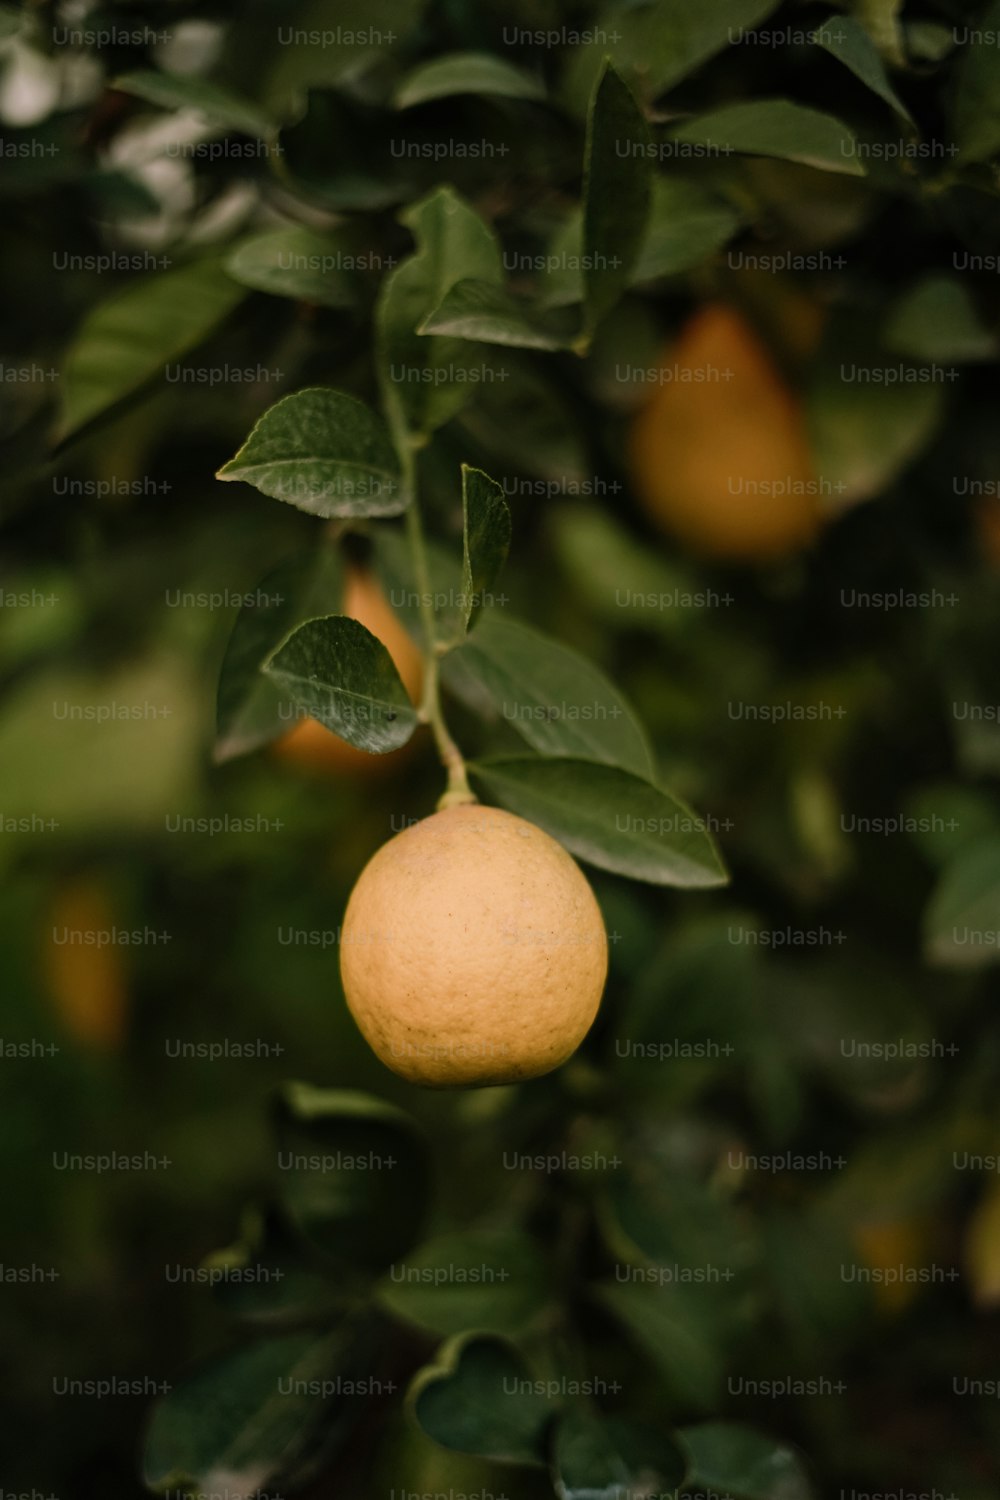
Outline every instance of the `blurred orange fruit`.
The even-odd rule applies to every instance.
[[[1000,571],[1000,500],[991,496],[981,501],[974,513],[974,524],[981,554],[990,567]]]
[[[871,1222],[858,1226],[855,1231],[855,1242],[860,1256],[872,1273],[873,1296],[877,1307],[889,1313],[899,1313],[917,1296],[927,1275],[926,1269],[930,1248],[928,1227],[923,1221],[911,1217]]]
[[[388,651],[412,701],[417,704],[421,695],[423,674],[421,653],[405,629],[373,572],[358,565],[350,565],[346,577],[342,614],[357,620],[383,643]],[[327,775],[358,774],[377,774],[396,764],[408,747],[383,755],[371,754],[354,747],[311,717],[305,717],[272,746],[273,753],[285,763],[307,772]]]
[[[114,909],[105,888],[92,877],[84,877],[58,888],[50,910],[42,961],[44,982],[61,1023],[75,1040],[94,1049],[112,1051],[121,1044],[126,1028],[128,1008],[127,978],[120,945],[114,941],[115,928]]]
[[[719,559],[761,561],[785,556],[813,540],[821,519],[802,409],[759,337],[740,314],[724,304],[708,304],[692,317],[662,361],[656,390],[635,417],[630,436],[629,459],[636,495],[653,520],[696,552]]]

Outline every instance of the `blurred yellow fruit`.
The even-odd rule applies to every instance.
[[[973,1298],[977,1305],[991,1308],[1000,1303],[1000,1183],[991,1183],[976,1205],[968,1226],[964,1249],[965,1270],[972,1290]]]
[[[44,937],[43,974],[46,987],[62,1025],[73,1038],[87,1047],[110,1051],[121,1045],[127,1021],[128,989],[120,946],[114,942],[115,926],[113,907],[103,886],[92,878],[83,878],[62,886],[53,900]]]
[[[736,311],[722,304],[709,304],[690,319],[677,342],[666,353],[660,368],[660,382],[633,422],[629,447],[630,468],[637,496],[654,521],[694,551],[720,559],[755,561],[782,557],[812,541],[821,522],[817,491],[801,407],[756,333]]]
[[[392,659],[412,701],[418,703],[422,685],[422,665],[421,654],[386,597],[376,576],[369,570],[355,565],[349,568],[346,579],[342,613],[357,620],[383,643]],[[377,775],[396,764],[408,747],[383,755],[370,754],[351,745],[311,717],[306,717],[272,746],[273,753],[285,763],[309,772],[337,776],[345,774]]]
[[[589,884],[572,857],[548,834],[521,818],[495,808],[466,804],[445,808],[402,832],[381,848],[364,869],[349,900],[342,931],[341,970],[346,1000],[364,1036],[382,1061],[407,1080],[433,1087],[480,1086],[515,1082],[544,1074],[567,1060],[587,1034],[598,1009],[607,972],[607,941],[602,915]]]
[[[930,1238],[926,1224],[914,1217],[871,1222],[858,1226],[855,1231],[855,1241],[860,1256],[872,1274],[873,1295],[877,1306],[889,1313],[901,1312],[914,1298],[922,1286],[921,1273],[926,1270],[930,1247]]]

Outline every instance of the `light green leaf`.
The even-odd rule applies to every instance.
[[[705,146],[711,153],[761,155],[796,162],[822,170],[863,177],[866,171],[859,161],[855,137],[841,122],[829,115],[784,99],[770,99],[728,106],[696,118],[671,131],[672,140]]]
[[[397,109],[404,109],[436,99],[464,94],[489,95],[511,98],[538,100],[545,98],[544,85],[521,69],[489,53],[468,52],[448,54],[421,65],[409,73],[396,89],[393,101]]]
[[[499,618],[495,611],[483,619],[468,641],[443,658],[444,683],[471,706],[488,707],[516,729],[535,750],[549,756],[572,756],[619,766],[642,778],[653,776],[653,761],[646,738],[629,705],[599,669],[570,648],[517,621]]]
[[[400,217],[414,235],[418,250],[384,281],[376,315],[379,374],[386,410],[398,445],[409,441],[409,434],[428,434],[456,414],[483,377],[482,354],[460,338],[421,336],[417,331],[457,282],[468,280],[503,285],[502,255],[494,234],[474,210],[451,188],[440,188],[404,212]]]
[[[569,347],[575,333],[575,325],[524,304],[514,297],[505,286],[464,279],[450,289],[439,306],[421,323],[418,332],[423,335],[449,335],[456,338],[501,345],[552,351]]]
[[[463,516],[463,610],[466,629],[470,627],[481,611],[485,598],[490,594],[507,558],[511,535],[511,517],[501,486],[478,469],[462,465]]]
[[[996,340],[983,325],[968,287],[956,276],[933,275],[924,278],[902,295],[890,313],[885,338],[888,345],[902,354],[918,359],[958,363],[993,359],[997,352]]]
[[[222,662],[217,697],[217,739],[214,756],[218,763],[248,752],[287,732],[292,720],[286,711],[291,700],[279,691],[274,680],[263,672],[263,663],[295,626],[310,618],[327,615],[340,606],[343,587],[343,568],[339,553],[331,547],[314,548],[283,563],[263,580],[238,615]]]
[[[180,359],[199,344],[245,299],[246,291],[232,282],[216,260],[204,260],[137,281],[94,307],[82,323],[67,352],[63,380],[60,439],[64,439],[150,382],[170,361]]]
[[[403,491],[392,441],[381,419],[361,401],[338,391],[309,387],[282,399],[261,416],[238,453],[217,472],[218,479],[246,481],[267,495],[324,518],[352,516],[391,516],[404,510],[411,497]]]
[[[354,308],[359,301],[356,274],[364,265],[365,257],[350,249],[346,238],[317,232],[301,226],[292,226],[252,236],[238,244],[227,257],[224,269],[240,284],[272,294],[338,308]]]
[[[156,1402],[145,1439],[144,1476],[146,1484],[157,1493],[193,1488],[202,1493],[233,1495],[293,1485],[320,1455],[331,1456],[363,1416],[365,1402],[343,1395],[332,1401],[321,1394],[322,1384],[345,1376],[356,1379],[366,1369],[344,1332],[328,1334],[300,1333],[253,1342],[206,1361]]]
[[[276,133],[277,124],[255,105],[227,88],[202,78],[146,69],[129,72],[116,78],[111,87],[169,110],[186,109],[196,110],[212,123],[246,134],[267,138]]]
[[[772,1440],[748,1427],[731,1423],[714,1422],[680,1429],[677,1435],[689,1458],[691,1468],[686,1481],[690,1488],[701,1487],[718,1494],[729,1493],[743,1500],[811,1500],[813,1491],[798,1457],[793,1450]]]
[[[410,739],[419,721],[387,648],[357,620],[337,615],[306,621],[265,662],[265,672],[317,720],[356,748],[380,755],[398,748]]]
[[[470,772],[492,797],[514,812],[543,827],[579,858],[614,873],[660,885],[704,888],[725,885],[727,876],[713,840],[695,814],[668,794],[617,767],[571,758],[510,758],[470,763]]]
[[[924,930],[925,950],[929,961],[942,967],[962,969],[982,968],[1000,961],[1000,840],[991,836],[982,839],[960,853],[946,867],[933,893],[925,915]]]
[[[865,28],[852,18],[833,15],[825,22],[816,26],[814,33],[817,44],[841,62],[876,94],[910,124],[914,123],[911,115],[891,85],[882,57]]]
[[[429,1437],[444,1447],[507,1462],[542,1466],[545,1453],[545,1434],[555,1412],[544,1394],[538,1394],[530,1374],[516,1348],[499,1337],[467,1334],[444,1345],[435,1364],[417,1373],[407,1399],[417,1423]]]
[[[427,1202],[428,1162],[425,1141],[408,1115],[380,1100],[360,1093],[321,1089],[299,1083],[286,1084],[276,1096],[276,1122],[280,1192],[294,1225],[308,1240],[344,1266],[383,1268],[407,1253],[420,1233]]]
[[[589,336],[625,291],[646,232],[650,209],[653,171],[650,156],[650,134],[643,112],[624,81],[608,62],[595,88],[587,121],[584,172],[583,233],[583,269],[585,332]]]
[[[984,33],[981,41],[971,36],[955,64],[952,120],[954,139],[959,148],[958,161],[964,163],[989,161],[1000,152],[1000,49],[995,44],[995,38],[1000,29],[1000,0],[994,0],[977,19],[976,30]]]
[[[428,1240],[404,1260],[392,1266],[376,1292],[381,1303],[399,1318],[441,1335],[453,1336],[473,1328],[485,1332],[506,1333],[522,1327],[545,1307],[548,1297],[545,1267],[531,1240],[519,1232],[469,1230]]]

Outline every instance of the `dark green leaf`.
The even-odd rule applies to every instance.
[[[708,259],[735,234],[740,226],[740,217],[734,208],[719,199],[697,183],[681,178],[659,176],[655,179],[649,221],[645,237],[631,274],[631,280],[637,283],[690,270]]]
[[[390,436],[380,418],[361,401],[337,391],[321,388],[309,388],[283,398],[263,414],[236,455],[217,472],[220,479],[246,481],[265,494],[323,518],[394,515],[403,511],[411,498],[404,492]]]
[[[885,332],[887,345],[900,353],[917,359],[958,363],[993,359],[997,353],[997,341],[983,324],[968,287],[956,276],[934,275],[924,278],[905,293],[892,309]]]
[[[686,1481],[689,1487],[703,1487],[718,1494],[730,1493],[742,1500],[810,1500],[812,1490],[799,1459],[793,1450],[745,1426],[730,1423],[715,1422],[679,1429],[677,1436],[689,1456],[691,1470]]]
[[[316,1089],[304,1084],[288,1084],[278,1094],[276,1113],[281,1191],[294,1225],[313,1243],[344,1265],[383,1267],[407,1252],[421,1230],[428,1179],[428,1163],[424,1141],[407,1115],[381,1101],[359,1093]]]
[[[575,1406],[559,1419],[555,1432],[552,1477],[559,1500],[630,1500],[638,1494],[665,1495],[674,1491],[684,1478],[686,1462],[677,1446],[662,1432],[654,1432],[615,1418],[608,1419],[587,1408]]]
[[[910,114],[891,85],[882,57],[867,31],[853,18],[833,15],[815,28],[814,34],[818,45],[840,61],[876,94],[910,124],[914,123]]]
[[[112,87],[169,110],[194,109],[212,123],[247,134],[267,138],[276,132],[277,124],[254,104],[225,87],[199,77],[163,72],[150,69],[132,71],[113,80]]]
[[[687,887],[714,887],[726,884],[727,876],[712,839],[699,817],[670,795],[616,767],[578,759],[514,758],[474,763],[469,767],[473,776],[498,802],[547,830],[578,857],[602,869],[654,884]]]
[[[374,538],[376,569],[389,602],[398,612],[414,640],[423,646],[425,639],[422,591],[414,569],[412,551],[407,538],[397,530],[386,526],[379,528]],[[465,639],[466,632],[464,616],[465,594],[462,583],[462,567],[457,551],[443,548],[428,540],[425,547],[430,577],[431,600],[435,623],[435,639],[440,645],[459,644]]]
[[[565,319],[521,304],[505,287],[486,282],[464,280],[454,284],[441,303],[420,325],[419,334],[449,335],[455,338],[513,347],[539,349],[551,351],[568,347],[575,331]]]
[[[592,334],[598,323],[613,307],[627,287],[646,232],[651,202],[653,172],[650,154],[650,136],[645,117],[626,83],[608,62],[595,89],[587,121],[583,216],[583,267],[585,334]]]
[[[171,361],[180,359],[208,337],[246,296],[246,290],[236,285],[215,260],[204,260],[140,280],[95,306],[84,320],[68,350],[65,361],[60,438],[66,438],[152,380]]]
[[[763,155],[796,162],[822,170],[856,176],[866,175],[858,157],[856,141],[852,133],[834,117],[784,99],[772,99],[732,105],[698,117],[671,131],[674,141],[704,146],[709,153]]]
[[[355,1383],[361,1371],[349,1336],[340,1331],[318,1337],[313,1333],[288,1335],[248,1344],[204,1363],[157,1402],[145,1438],[144,1481],[157,1493],[195,1487],[199,1492],[234,1495],[289,1485],[301,1480],[320,1456],[329,1458],[364,1414],[366,1401],[357,1395],[329,1395],[347,1380]]]
[[[517,621],[500,618],[495,611],[483,620],[472,637],[443,660],[444,683],[472,707],[488,708],[508,722],[543,756],[574,756],[623,768],[642,778],[651,778],[654,769],[651,753],[643,731],[627,703],[600,670],[570,648]]]
[[[930,961],[944,967],[970,969],[997,963],[1000,958],[1000,840],[989,836],[978,841],[958,855],[945,869],[933,893],[925,916],[924,933],[926,953]]]
[[[417,331],[457,282],[468,280],[503,285],[501,250],[493,233],[475,211],[451,188],[439,188],[400,215],[417,242],[417,251],[384,281],[377,313],[377,339],[379,367],[385,406],[398,445],[409,441],[409,434],[428,434],[456,414],[485,375],[481,353],[462,339],[421,335]]]
[[[198,1272],[199,1279],[207,1279],[221,1308],[228,1314],[254,1326],[276,1326],[323,1320],[327,1323],[344,1302],[344,1289],[307,1262],[299,1242],[276,1212],[253,1209],[245,1215],[239,1239],[232,1245],[208,1257]]]
[[[426,1434],[444,1447],[513,1463],[540,1465],[544,1464],[546,1430],[554,1415],[552,1406],[514,1347],[500,1338],[470,1334],[452,1340],[441,1349],[437,1363],[422,1370],[415,1378],[408,1397],[415,1418]]]
[[[397,749],[409,740],[419,721],[387,648],[357,620],[336,615],[305,622],[265,662],[265,672],[315,719],[360,750],[381,754]]]
[[[501,487],[480,470],[462,465],[462,476],[464,532],[463,569],[464,620],[467,629],[474,623],[499,576],[506,560],[511,538],[511,516]]]
[[[976,27],[961,52],[954,76],[953,133],[960,152],[958,160],[965,163],[989,161],[1000,151],[1000,49],[994,43],[1000,28],[1000,0],[994,0],[976,19]]]
[[[637,1345],[644,1350],[679,1400],[700,1410],[712,1410],[721,1399],[724,1365],[718,1315],[710,1305],[696,1301],[687,1289],[670,1284],[654,1285],[631,1281],[618,1281],[593,1288],[595,1297],[628,1329]]]
[[[436,99],[464,94],[491,95],[512,98],[539,100],[545,97],[544,85],[521,69],[489,53],[468,52],[449,54],[420,65],[406,76],[395,91],[394,102],[397,108],[404,109]]]
[[[538,1314],[546,1305],[548,1291],[545,1267],[530,1239],[516,1231],[468,1230],[427,1241],[403,1261],[393,1265],[379,1287],[379,1300],[397,1316],[440,1335],[455,1335],[472,1329],[496,1333],[513,1332]]]
[[[342,602],[343,568],[339,553],[331,547],[314,548],[285,562],[260,583],[236,619],[223,661],[218,687],[216,760],[221,762],[250,751],[288,731],[292,724],[291,700],[279,691],[274,680],[263,672],[264,661],[296,626],[308,619],[327,615]]]
[[[237,245],[225,262],[226,272],[242,285],[276,295],[338,308],[354,308],[358,302],[357,271],[365,264],[365,258],[354,251],[346,238],[294,226],[252,236]]]

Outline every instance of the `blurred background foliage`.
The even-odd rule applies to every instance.
[[[748,0],[568,8],[554,0],[321,0],[4,6],[0,14],[3,566],[0,621],[4,1266],[58,1274],[2,1287],[9,1488],[69,1496],[138,1495],[148,1396],[59,1397],[58,1381],[116,1378],[176,1385],[146,1446],[146,1474],[163,1487],[179,1458],[211,1475],[218,1435],[198,1426],[220,1388],[247,1407],[287,1369],[392,1383],[396,1396],[303,1403],[290,1473],[316,1495],[411,1489],[551,1495],[542,1450],[565,1494],[721,1489],[760,1498],[854,1489],[996,1495],[1000,1440],[995,1400],[956,1394],[955,1380],[996,1380],[1000,1223],[996,1175],[955,1165],[999,1153],[996,945],[959,943],[956,930],[1000,930],[997,391],[1000,67],[1000,6],[861,0],[842,8]],[[709,818],[733,875],[722,893],[669,892],[591,873],[613,937],[612,975],[598,1025],[569,1067],[518,1089],[440,1097],[404,1087],[368,1054],[341,1002],[334,935],[355,875],[384,838],[434,807],[440,775],[422,738],[381,775],[304,768],[269,751],[214,766],[214,688],[238,596],[317,536],[317,520],[212,476],[275,399],[312,383],[375,399],[371,311],[383,273],[414,248],[400,212],[445,181],[466,197],[511,251],[536,256],[573,242],[587,98],[606,51],[646,107],[657,140],[725,134],[712,112],[778,98],[824,113],[869,149],[847,159],[770,115],[768,153],[663,158],[647,260],[586,354],[469,344],[490,370],[420,454],[423,491],[437,541],[461,546],[458,462],[478,463],[506,487],[515,525],[505,588],[515,612],[598,662],[640,710],[666,783]],[[698,305],[737,307],[802,405],[828,520],[811,549],[764,565],[699,557],[638,504],[627,435],[650,390],[619,370],[655,369]],[[276,1211],[274,1125],[319,1150],[399,1137],[407,1196],[294,1174]],[[601,1379],[586,1417],[570,1402],[552,1453],[546,1404],[513,1411],[511,1432],[486,1432],[498,1382],[520,1360],[546,1380]],[[194,1268],[236,1238],[228,1263],[288,1266],[276,1289],[178,1284],[168,1268]],[[516,1266],[510,1282],[445,1289],[387,1281],[386,1266],[404,1254],[412,1264]],[[547,313],[580,301],[564,269],[513,274],[515,292]],[[152,1153],[170,1168],[100,1173],[57,1170],[62,1153]],[[278,262],[287,246],[335,248],[347,270],[295,280]],[[843,365],[955,372],[887,387],[844,383]],[[230,1346],[234,1320],[269,1336],[185,1386],[180,1372]],[[714,1284],[618,1277],[616,1270],[711,1265],[734,1272]],[[844,597],[905,591],[947,599],[928,608],[845,608]],[[842,1158],[830,1171],[741,1169],[746,1155]],[[840,1394],[745,1394],[741,1381],[843,1382]],[[455,725],[471,753],[515,738],[458,710]],[[544,46],[510,32],[600,27],[601,42]],[[66,949],[51,934],[113,929],[144,941]],[[507,1171],[505,1154],[583,1157],[578,1169]],[[356,1100],[274,1090],[290,1078],[383,1101],[358,1118]],[[176,1057],[177,1043],[252,1044],[243,1058]],[[850,23],[851,59],[804,33]],[[734,713],[745,702],[796,707],[780,724]],[[171,831],[199,817],[248,821],[230,832]],[[908,819],[894,835],[850,831],[864,817]],[[454,143],[504,142],[502,159],[455,153]],[[842,1274],[858,1265],[898,1276],[893,1287]],[[788,258],[784,271],[744,264],[737,252]],[[250,1444],[286,1444],[251,1414]],[[332,934],[329,946],[282,941],[290,931]],[[393,154],[402,137],[428,147],[421,158]],[[398,1392],[428,1365],[406,1413]],[[436,1355],[441,1339],[486,1331]]]

